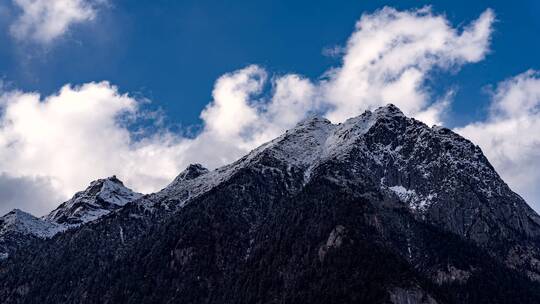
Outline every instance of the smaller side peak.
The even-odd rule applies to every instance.
[[[5,216],[3,217],[34,217],[33,215],[20,209],[16,208],[3,215]]]
[[[28,217],[33,217],[32,215],[17,208],[15,208],[0,217],[0,219],[7,220],[17,220]]]
[[[28,221],[37,220],[38,218],[29,213],[28,213],[17,208],[10,211],[0,218],[0,223],[4,222],[5,223],[9,224],[14,225],[18,223],[23,223]]]
[[[23,211],[20,209],[16,208],[7,213],[10,214],[23,214],[27,213]]]
[[[139,198],[143,194],[135,192],[127,187],[115,176],[92,181],[85,190],[75,193],[73,197],[63,203],[43,218],[47,221],[66,226],[75,226],[95,220]]]
[[[43,238],[51,237],[62,229],[55,224],[45,220],[42,218],[38,218],[31,214],[18,209],[14,209],[0,218],[0,237],[10,232],[13,232],[25,235],[31,235]]]

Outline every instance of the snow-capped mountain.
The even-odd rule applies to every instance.
[[[60,205],[58,208],[42,218],[38,218],[19,209],[15,209],[0,218],[0,259],[6,258],[14,253],[20,246],[24,246],[33,239],[38,238],[44,239],[52,237],[58,233],[85,223],[92,222],[109,213],[142,196],[142,194],[134,192],[123,185],[124,184],[114,176],[104,179],[100,179],[92,182],[88,188],[83,191],[76,193],[74,197]]]
[[[4,235],[7,233],[14,231],[26,235],[32,235],[43,238],[51,237],[60,230],[60,226],[52,222],[45,221],[18,209],[15,209],[0,218],[0,235]]]
[[[28,213],[22,211],[18,209],[14,209],[0,218],[0,260],[8,258],[10,254],[14,253],[18,247],[23,246],[29,242],[32,238],[48,238],[63,230],[63,227],[57,224],[42,220]]]
[[[210,171],[199,165],[191,165],[163,190],[108,209],[107,204],[88,203],[83,197],[99,197],[91,187],[64,204],[46,219],[78,226],[54,238],[33,243],[22,253],[0,265],[0,297],[7,303],[107,302],[160,303],[170,302],[209,303],[540,303],[540,217],[504,183],[477,146],[446,128],[429,126],[406,116],[395,106],[389,105],[337,124],[315,117],[304,121],[278,138],[259,147],[232,164]],[[79,210],[93,210],[96,205],[109,212],[99,220],[84,224]]]
[[[115,176],[104,179],[100,179],[92,182],[89,187],[82,191],[77,193],[69,200],[63,203],[56,209],[43,218],[47,221],[69,226],[78,225],[95,220],[109,213],[122,207],[127,203],[137,199],[142,196],[142,194],[134,192],[123,185],[123,183]]]
[[[390,104],[373,112],[368,111],[341,124],[334,125],[326,119],[315,117],[302,122],[276,139],[263,145],[236,162],[210,172],[198,165],[192,165],[178,176],[170,185],[147,202],[157,201],[161,203],[170,197],[177,207],[225,182],[240,171],[248,168],[263,173],[270,170],[278,171],[290,193],[300,191],[316,172],[325,169],[330,163],[341,168],[346,176],[334,177],[349,183],[360,178],[365,179],[391,199],[398,199],[420,218],[466,238],[482,242],[498,237],[523,234],[536,237],[540,235],[540,218],[519,195],[513,192],[499,176],[477,146],[448,129],[437,126],[431,128],[416,120],[407,117],[396,107]],[[190,171],[198,172],[195,178],[183,178]],[[493,206],[497,206],[499,210],[493,213]]]

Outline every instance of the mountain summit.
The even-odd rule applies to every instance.
[[[104,179],[100,179],[92,182],[86,190],[76,193],[73,198],[65,202],[49,214],[40,219],[19,209],[15,209],[0,218],[0,260],[7,257],[15,252],[18,248],[26,245],[27,243],[36,238],[50,238],[58,233],[77,226],[94,221],[107,214],[122,207],[128,202],[133,201],[143,195],[136,193],[124,186],[122,182],[114,176]]]
[[[82,191],[77,193],[69,200],[65,202],[45,217],[46,220],[60,224],[73,225],[77,225],[95,220],[104,215],[123,206],[127,203],[136,199],[142,196],[142,194],[134,192],[124,186],[122,182],[114,176],[104,179],[100,179],[92,182],[89,187]]]
[[[64,204],[49,219],[79,225],[50,239],[39,239],[0,265],[0,297],[7,303],[50,303],[67,302],[90,303],[368,303],[540,303],[540,217],[503,181],[477,146],[446,128],[428,126],[403,114],[396,106],[389,105],[337,124],[315,117],[305,120],[279,137],[259,147],[232,164],[210,171],[199,165],[191,165],[163,190],[113,207],[115,211],[85,225],[75,211],[81,206],[90,206],[83,197],[99,197],[91,187]]]

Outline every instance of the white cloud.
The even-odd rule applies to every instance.
[[[29,40],[35,42],[46,44],[65,34],[72,25],[90,21],[96,17],[98,6],[104,3],[104,0],[13,0],[14,5],[20,9],[21,13],[10,27],[10,31],[13,36],[19,40],[24,41]]]
[[[476,62],[483,59],[488,49],[494,14],[489,8],[475,21],[461,31],[452,27],[444,16],[433,14],[429,8],[413,11],[399,11],[387,7],[372,14],[362,16],[356,25],[356,30],[349,39],[341,68],[330,71],[327,82],[323,84],[324,98],[335,108],[327,114],[331,120],[341,121],[353,115],[357,115],[367,108],[374,108],[392,101],[408,115],[425,117],[427,124],[440,123],[436,110],[442,111],[445,107],[430,108],[430,100],[429,91],[423,86],[429,72],[436,68],[443,69],[457,68],[466,63]],[[422,114],[423,111],[430,111],[431,115]]]
[[[256,102],[251,102],[251,97],[261,93],[267,77],[266,72],[262,69],[256,66],[250,66],[241,70],[222,76],[217,80],[213,93],[214,100],[212,104],[209,104],[201,114],[201,118],[206,122],[206,131],[214,134],[219,137],[228,138],[232,137],[234,139],[243,136],[242,131],[253,124],[257,119],[257,106]]]
[[[453,28],[443,16],[433,14],[428,8],[399,12],[388,7],[368,15],[363,15],[343,51],[342,65],[326,72],[321,80],[313,81],[296,74],[270,76],[263,68],[253,65],[224,75],[217,80],[212,95],[213,99],[202,112],[203,129],[195,138],[187,138],[164,131],[136,139],[127,122],[145,114],[140,109],[138,100],[119,92],[117,88],[106,82],[84,84],[78,87],[66,86],[57,93],[47,97],[40,97],[37,93],[3,92],[0,103],[3,111],[0,123],[0,171],[17,178],[47,177],[55,190],[65,197],[85,187],[91,180],[115,174],[136,190],[145,192],[154,191],[167,184],[189,163],[200,162],[209,167],[216,167],[232,161],[264,142],[271,139],[313,113],[322,114],[337,122],[391,101],[408,113],[431,123],[440,121],[442,112],[450,102],[451,94],[432,97],[424,82],[433,69],[454,70],[467,63],[481,60],[488,50],[493,13],[488,9],[473,23],[461,30]]]
[[[58,94],[41,99],[37,93],[8,92],[2,96],[3,109],[2,124],[0,131],[0,172],[6,172],[13,176],[22,177],[49,176],[53,186],[67,196],[87,186],[90,180],[107,176],[116,173],[126,179],[129,184],[143,191],[153,190],[164,184],[177,173],[178,154],[182,153],[181,149],[176,149],[177,139],[162,133],[145,138],[135,143],[124,122],[138,113],[137,101],[126,95],[119,94],[116,88],[105,82],[88,84],[78,87],[64,86]]]
[[[490,161],[508,184],[528,201],[536,210],[540,210],[540,150],[540,74],[535,71],[528,71],[500,83],[493,93],[492,100],[487,120],[480,122],[476,122],[454,130],[470,139],[481,147]]]

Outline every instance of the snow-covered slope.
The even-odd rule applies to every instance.
[[[61,226],[57,224],[43,220],[18,209],[14,209],[0,218],[0,236],[12,232],[16,232],[25,235],[31,235],[43,238],[46,238],[51,236],[62,230]]]
[[[64,227],[55,223],[49,222],[17,209],[15,209],[0,218],[0,260],[7,258],[16,251],[18,247],[23,246],[35,237],[42,238],[46,238],[51,237],[60,231],[64,230]]]
[[[18,209],[15,209],[0,218],[0,259],[6,258],[13,253],[21,246],[23,246],[33,238],[49,238],[60,232],[67,230],[68,228],[75,227],[88,222],[94,221],[107,214],[142,196],[142,194],[134,192],[124,186],[122,182],[114,176],[104,179],[93,181],[86,190],[76,193],[73,198],[63,203],[59,207],[43,218],[39,218]]]
[[[114,176],[104,179],[100,179],[92,182],[88,188],[83,191],[76,193],[70,200],[66,201],[44,218],[47,221],[63,225],[70,226],[78,225],[95,220],[109,213],[142,196],[142,194],[134,192],[123,185],[121,181]]]

